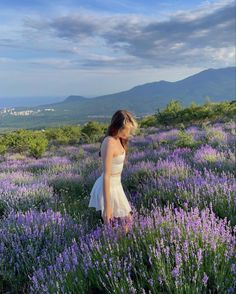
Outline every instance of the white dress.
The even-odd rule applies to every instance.
[[[132,211],[131,207],[123,189],[121,181],[121,173],[123,169],[124,160],[125,156],[125,150],[123,153],[117,156],[112,158],[111,172],[110,181],[110,202],[112,210],[112,217],[124,217],[128,215],[130,211]],[[104,207],[103,186],[103,178],[104,172],[102,172],[101,176],[97,178],[94,184],[90,193],[90,199],[88,207],[95,207],[97,212],[100,209],[103,216]],[[116,173],[120,173],[120,175],[111,175]]]

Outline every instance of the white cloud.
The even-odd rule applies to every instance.
[[[62,6],[55,6],[42,13],[30,10],[12,11],[0,11],[0,65],[1,92],[10,95],[24,95],[27,91],[28,95],[45,95],[52,95],[59,93],[66,96],[71,94],[90,95],[96,96],[100,94],[116,92],[140,84],[161,79],[170,80],[177,80],[198,72],[209,67],[216,67],[235,66],[235,1],[204,1],[199,7],[189,10],[179,10],[174,13],[159,11],[157,16],[150,8],[150,15],[93,11],[80,7]]]
[[[129,59],[131,67],[146,67],[151,65],[154,67],[177,66],[183,64],[190,66],[211,66],[218,61],[221,66],[223,55],[226,59],[226,62],[232,64],[234,55],[232,57],[233,35],[236,23],[234,16],[235,3],[232,1],[222,1],[211,3],[208,1],[197,8],[190,11],[179,11],[165,15],[169,17],[164,20],[155,19],[139,15],[110,15],[92,12],[84,10],[63,16],[35,20],[27,19],[24,24],[27,29],[51,38],[63,42],[65,47],[65,52],[75,53],[81,62],[77,62],[78,66],[102,67],[113,66],[111,67],[120,66],[122,62],[121,55],[125,62]],[[97,55],[101,54],[101,58],[92,59],[88,56],[95,52]],[[104,52],[109,60],[103,60]],[[216,53],[220,51],[224,51],[224,55]],[[71,64],[76,64],[72,60]]]

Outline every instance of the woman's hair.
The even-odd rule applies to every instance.
[[[126,124],[131,124],[131,132],[130,130],[131,137],[135,134],[138,127],[138,124],[132,113],[126,110],[117,110],[113,115],[111,121],[110,125],[109,125],[104,137],[103,138],[101,142],[99,153],[100,158],[101,156],[101,146],[103,141],[106,136],[116,136],[119,130],[120,130],[126,126]],[[121,143],[127,154],[128,148],[128,140],[130,139],[126,139],[120,138]]]

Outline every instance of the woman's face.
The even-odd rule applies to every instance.
[[[128,139],[130,137],[130,133],[132,126],[132,124],[128,123],[120,130],[119,129],[117,136],[123,139]]]

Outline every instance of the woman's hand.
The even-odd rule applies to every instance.
[[[111,207],[107,207],[109,208],[104,209],[103,213],[103,217],[102,215],[104,223],[107,224],[109,223],[113,216],[112,214],[113,214]]]

